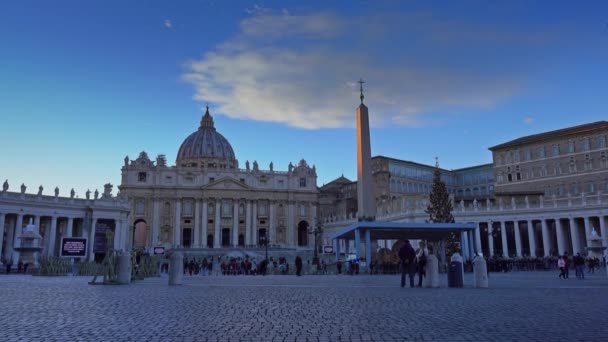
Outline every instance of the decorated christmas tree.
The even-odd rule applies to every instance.
[[[454,223],[454,218],[452,214],[453,209],[452,202],[445,184],[441,179],[441,174],[438,162],[436,164],[433,176],[433,183],[431,192],[429,196],[429,203],[425,212],[429,215],[428,222],[433,223]],[[446,238],[446,245],[448,249],[448,256],[454,253],[457,248],[456,241],[458,241],[457,237],[452,233],[447,240]]]

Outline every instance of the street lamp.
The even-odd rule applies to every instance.
[[[318,265],[318,255],[317,240],[317,236],[323,233],[323,227],[320,221],[318,220],[317,219],[316,225],[311,228],[308,229],[308,233],[314,235],[314,250],[313,263],[314,265]]]

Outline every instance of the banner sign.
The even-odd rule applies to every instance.
[[[154,255],[164,255],[165,249],[164,247],[154,247]]]
[[[334,252],[334,247],[331,245],[327,245],[323,247],[323,250],[324,254],[333,254]]]
[[[60,255],[63,257],[86,257],[87,238],[62,238],[61,242],[61,246]]]

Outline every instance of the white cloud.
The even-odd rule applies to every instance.
[[[173,27],[172,21],[169,19],[165,19],[163,25],[165,28],[170,29]]]
[[[535,121],[534,118],[530,117],[526,117],[523,119],[523,123],[526,124],[530,124],[534,122]]]
[[[491,108],[501,101],[509,98],[519,89],[521,80],[507,61],[492,62],[485,60],[477,65],[465,51],[485,42],[468,39],[466,43],[454,49],[454,37],[458,36],[457,26],[451,30],[449,44],[435,38],[443,26],[438,27],[430,17],[414,15],[409,27],[406,18],[392,15],[377,15],[366,20],[342,17],[331,13],[318,13],[306,15],[292,15],[285,11],[276,15],[265,11],[241,21],[241,33],[196,60],[188,61],[183,79],[195,87],[194,100],[214,103],[218,113],[234,118],[283,123],[290,126],[306,128],[349,127],[354,125],[354,112],[359,103],[359,90],[356,81],[362,76],[365,80],[365,102],[370,108],[370,117],[374,125],[422,125],[434,122],[433,113],[448,113],[470,109]],[[466,27],[460,30],[468,35],[471,29]]]

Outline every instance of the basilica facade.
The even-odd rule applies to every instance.
[[[255,248],[266,244],[275,248],[295,248],[307,249],[313,246],[309,232],[317,220],[317,177],[315,168],[302,159],[294,166],[291,162],[285,170],[276,170],[272,162],[264,169],[255,161],[246,161],[244,169],[240,166],[232,147],[225,137],[216,130],[212,116],[207,108],[197,129],[184,140],[178,150],[175,166],[168,166],[164,155],[159,155],[152,161],[146,152],[141,152],[135,160],[125,158],[120,189],[121,195],[128,197],[131,214],[128,246],[148,249],[152,247],[213,249],[220,248]]]

